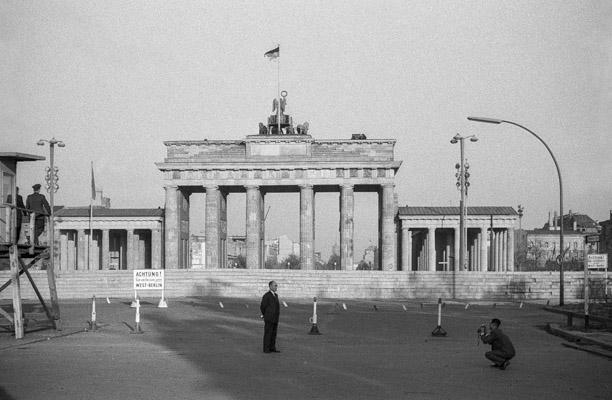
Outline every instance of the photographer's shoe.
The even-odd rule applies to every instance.
[[[503,361],[505,362],[499,367],[501,370],[505,370],[510,363],[510,361],[509,360],[505,360],[507,361]]]

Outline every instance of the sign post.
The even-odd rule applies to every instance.
[[[161,308],[167,308],[167,304],[165,299],[164,292],[165,287],[164,270],[154,270],[147,269],[143,270],[134,270],[133,273],[134,274],[133,287],[135,294],[140,290],[161,290],[161,298],[158,307]]]
[[[608,300],[607,299],[607,291],[608,269],[608,254],[587,254],[587,265],[589,270],[604,270],[604,301]]]

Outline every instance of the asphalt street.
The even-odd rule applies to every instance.
[[[588,399],[609,399],[612,392],[610,359],[562,346],[563,339],[549,334],[543,329],[547,322],[563,323],[564,317],[543,311],[541,306],[528,304],[521,308],[518,304],[474,304],[466,309],[463,304],[447,304],[443,310],[442,326],[449,334],[444,338],[431,337],[431,331],[437,326],[436,305],[417,302],[320,300],[318,312],[320,336],[309,335],[312,304],[306,299],[284,299],[289,307],[282,307],[278,343],[281,353],[263,354],[262,349],[263,321],[259,318],[258,299],[169,298],[168,308],[157,308],[157,299],[144,299],[141,310],[143,334],[132,334],[135,312],[128,299],[98,299],[97,304],[98,331],[85,332],[90,315],[90,303],[85,301],[62,304],[63,331],[41,330],[27,333],[24,339],[17,341],[8,332],[0,331],[0,399],[229,399]],[[483,355],[490,347],[477,343],[476,328],[494,317],[502,319],[502,328],[513,340],[518,354],[506,371],[492,368]],[[44,318],[37,306],[26,306],[26,316],[44,325]],[[33,320],[30,329],[37,327]]]

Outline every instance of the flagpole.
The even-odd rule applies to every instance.
[[[277,111],[278,117],[277,116],[278,132],[279,136],[281,133],[281,124],[280,119],[281,113],[280,92],[280,44],[277,44],[277,48],[279,49],[279,55],[277,58],[277,95],[278,107]]]
[[[93,230],[92,229],[93,207],[93,194],[90,194],[90,202],[89,223],[89,229],[88,250],[88,270],[91,270],[91,252],[92,238],[92,234]],[[91,180],[93,183],[93,162],[91,162]]]

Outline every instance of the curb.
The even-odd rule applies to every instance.
[[[571,342],[582,344],[586,344],[595,345],[601,347],[606,352],[601,354],[609,357],[609,353],[607,353],[612,351],[612,344],[595,339],[587,337],[582,334],[577,334],[567,330],[560,328],[558,324],[547,323],[547,331],[552,334],[563,338]]]

